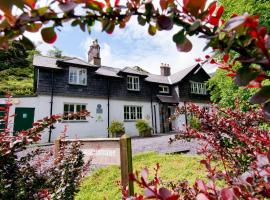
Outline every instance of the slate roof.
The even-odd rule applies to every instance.
[[[172,96],[158,95],[156,95],[159,100],[163,103],[167,103],[178,104],[179,102],[177,98]]]
[[[123,68],[123,69],[111,67],[103,66],[98,66],[92,65],[78,58],[73,57],[57,58],[39,55],[35,55],[33,59],[33,65],[36,66],[46,68],[56,69],[60,69],[62,68],[58,66],[57,62],[61,62],[81,65],[85,66],[98,68],[95,73],[99,75],[120,78],[120,73],[125,73],[144,76],[146,77],[145,80],[149,82],[164,84],[170,85],[178,83],[194,69],[197,67],[197,70],[200,69],[200,65],[198,64],[191,66],[169,76],[165,76],[147,73],[148,72],[139,71],[135,69],[128,67]]]
[[[171,84],[175,84],[175,83],[179,82],[186,76],[194,69],[198,66],[201,66],[197,64],[195,65],[194,65],[190,67],[184,69],[173,74],[169,77]]]
[[[148,74],[144,72],[140,71],[138,71],[129,67],[126,67],[122,69],[118,72],[120,73],[120,72],[132,74],[137,75],[148,76]]]
[[[81,65],[92,67],[97,67],[99,66],[92,65],[87,62],[80,59],[78,58],[73,57],[69,58],[61,59],[58,61],[62,62]]]
[[[58,67],[56,63],[59,59],[45,56],[38,55],[34,55],[33,61],[33,65],[35,66],[47,68],[57,69],[61,69],[62,68]]]
[[[35,55],[33,59],[33,65],[35,66],[47,68],[56,69],[60,69],[62,68],[57,65],[57,62],[62,62],[66,63],[75,64],[92,67],[97,67],[99,66],[92,65],[78,58],[72,57],[56,58],[40,55]]]
[[[96,74],[104,76],[115,77],[119,77],[121,76],[117,75],[120,70],[121,70],[120,68],[116,68],[104,66],[101,66],[96,72]]]
[[[149,82],[159,83],[164,84],[170,84],[169,77],[165,76],[157,75],[153,74],[149,74],[147,78],[145,80]]]

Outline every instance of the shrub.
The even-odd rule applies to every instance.
[[[56,157],[54,154],[53,149],[41,148],[42,147],[30,148],[28,145],[36,142],[40,140],[41,132],[62,119],[62,115],[54,115],[49,118],[48,117],[33,123],[33,128],[25,131],[17,132],[15,136],[11,136],[8,126],[8,111],[11,104],[10,98],[8,99],[5,107],[0,107],[0,109],[5,111],[5,115],[0,120],[6,121],[6,127],[0,134],[0,199],[65,199],[70,200],[74,199],[74,195],[77,190],[85,168],[83,160],[83,155],[80,149],[80,143],[74,143],[70,146],[62,146]],[[86,111],[84,115],[88,114]]]
[[[199,130],[200,128],[200,122],[198,118],[192,115],[191,114],[188,118],[188,123],[189,127]]]
[[[122,122],[116,121],[112,121],[112,122],[108,129],[110,134],[110,137],[121,137],[125,132],[124,124]]]
[[[201,151],[206,157],[200,162],[205,166],[207,173],[208,183],[202,180],[197,179],[194,185],[190,185],[188,181],[182,180],[179,181],[175,180],[167,185],[162,181],[158,175],[159,166],[157,164],[154,179],[148,181],[148,169],[146,168],[141,171],[130,175],[131,180],[137,183],[139,187],[144,188],[144,194],[135,194],[133,200],[150,199],[169,200],[188,199],[209,200],[220,199],[224,200],[241,199],[270,199],[270,193],[269,183],[270,175],[270,140],[269,138],[270,132],[264,129],[260,128],[260,125],[267,122],[262,109],[252,110],[245,112],[235,109],[236,110],[214,107],[209,112],[192,104],[180,109],[176,112],[181,113],[187,111],[199,119],[200,130],[189,127],[179,135],[176,135],[172,141],[187,138],[195,138],[204,142]],[[123,199],[131,199],[128,195],[126,188],[122,190]],[[212,160],[219,160],[220,162],[215,164]],[[222,186],[217,184],[222,182]]]
[[[136,121],[136,127],[138,131],[140,136],[144,137],[148,137],[152,135],[151,132],[152,132],[152,128],[150,127],[148,122],[144,120],[140,119]]]

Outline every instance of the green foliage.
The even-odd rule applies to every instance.
[[[17,41],[13,41],[12,43],[11,41],[9,48],[6,50],[0,49],[0,71],[3,70],[17,67],[24,68],[29,66],[29,63],[27,59],[26,61],[27,56],[28,56],[26,48],[19,42]]]
[[[62,55],[62,50],[61,50],[55,46],[53,46],[53,49],[49,50],[47,54],[49,55],[47,56],[53,57],[60,58],[64,57]]]
[[[221,69],[218,69],[213,76],[209,79],[207,83],[209,91],[211,96],[210,97],[212,102],[216,103],[222,107],[229,107],[233,109],[235,109],[238,105],[241,110],[246,111],[250,108],[255,106],[249,103],[249,100],[252,95],[258,90],[256,89],[249,89],[237,86],[232,78],[226,76],[228,72]],[[237,106],[236,104],[236,100],[238,104]]]
[[[190,127],[194,129],[199,130],[200,128],[200,122],[198,118],[192,115],[191,115],[189,116],[188,117],[188,123],[189,127]]]
[[[246,12],[247,12],[252,15],[259,15],[260,17],[260,23],[268,28],[269,31],[270,29],[270,11],[269,13],[270,7],[270,1],[264,0],[241,0],[237,1],[227,0],[221,0],[221,2],[224,6],[225,7],[224,14],[221,16],[226,20],[228,20],[231,16],[231,15],[235,13],[240,15],[245,13]]]
[[[162,177],[164,182],[175,180],[181,180],[185,179],[190,180],[191,183],[194,183],[197,178],[205,179],[205,170],[200,162],[202,158],[201,156],[174,155],[167,155],[155,153],[144,153],[133,156],[133,161],[134,171],[140,171],[147,166],[149,167],[150,174],[154,174],[154,168],[157,162],[161,165],[160,172],[160,177]],[[80,192],[75,196],[75,200],[96,199],[104,199],[104,197],[111,200],[117,199],[121,199],[121,193],[119,189],[116,184],[120,179],[120,168],[117,166],[108,166],[110,167],[101,168],[95,171],[89,176],[85,178],[80,189]],[[135,185],[135,193],[143,190]]]
[[[110,134],[110,137],[119,137],[125,133],[125,131],[124,124],[122,122],[116,121],[112,121],[112,122],[108,129]]]
[[[34,69],[32,65],[32,62],[34,54],[39,54],[38,50],[26,50],[22,44],[17,41],[13,41],[9,49],[5,50],[0,50],[0,56],[1,60],[0,65],[0,95],[3,95],[9,92],[13,95],[29,95],[33,94],[33,89]]]
[[[152,129],[147,121],[143,120],[144,119],[140,119],[136,121],[136,127],[138,131],[140,136],[144,137],[148,137],[152,135],[151,134]]]

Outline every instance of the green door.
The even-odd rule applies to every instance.
[[[15,112],[14,127],[14,132],[20,131],[22,130],[26,130],[33,127],[34,118],[34,114],[35,108],[15,108]]]

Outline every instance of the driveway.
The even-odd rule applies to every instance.
[[[174,138],[174,134],[161,134],[163,135],[152,136],[154,137],[140,138],[132,138],[132,150],[133,154],[150,151],[153,151],[161,153],[176,153],[185,152],[189,154],[195,154],[197,153],[197,149],[202,145],[199,141],[194,139],[189,142],[188,142],[184,140],[179,140],[170,144],[169,143],[169,138]]]

